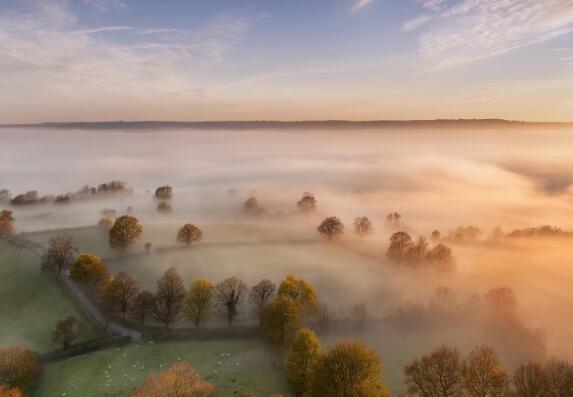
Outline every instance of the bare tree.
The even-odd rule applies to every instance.
[[[563,360],[552,359],[546,364],[544,372],[547,384],[547,397],[568,397],[573,396],[573,364]]]
[[[153,314],[156,319],[161,322],[168,328],[171,324],[176,321],[180,314],[185,302],[186,295],[182,280],[175,268],[171,267],[164,274],[157,282],[157,291],[155,295],[155,305]]]
[[[130,309],[131,315],[140,325],[144,325],[146,319],[148,315],[152,313],[155,303],[155,298],[154,294],[148,291],[142,291],[137,294],[133,299]]]
[[[236,277],[231,277],[216,285],[215,288],[215,300],[219,308],[222,317],[226,318],[229,326],[231,326],[235,320],[238,313],[238,308],[242,302],[248,290],[246,284],[241,280]]]
[[[70,266],[74,261],[74,254],[78,252],[78,250],[73,241],[70,237],[63,235],[57,235],[49,239],[49,246],[47,252],[42,257],[42,269],[47,270],[55,270],[59,276],[62,270]]]
[[[427,397],[460,397],[463,395],[464,385],[462,360],[457,349],[453,349],[443,346],[426,355],[406,366],[404,370],[408,392],[414,396]]]
[[[274,297],[277,288],[275,284],[269,280],[265,279],[262,280],[256,285],[252,287],[249,293],[249,300],[258,319],[261,321],[264,310],[270,301]]]
[[[519,366],[515,371],[513,375],[512,380],[516,393],[516,397],[538,397],[543,396],[547,385],[545,375],[542,366],[536,363],[527,363],[529,364]]]
[[[116,276],[104,287],[103,291],[104,299],[109,306],[116,309],[122,313],[124,320],[126,315],[133,299],[139,290],[139,286],[135,280],[135,279],[125,272],[121,272]]]
[[[509,383],[507,372],[500,364],[497,354],[492,348],[486,345],[481,345],[474,349],[464,363],[464,375],[465,385],[470,397],[503,397],[507,394]]]

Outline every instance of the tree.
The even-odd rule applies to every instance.
[[[360,237],[365,236],[373,233],[374,229],[374,228],[371,221],[367,217],[363,216],[364,217],[359,217],[355,218],[354,223],[354,229],[357,235],[362,236]]]
[[[72,239],[64,235],[57,235],[49,239],[49,246],[47,252],[42,257],[42,269],[49,270],[56,270],[57,274],[61,274],[61,271],[71,265],[74,261],[74,254],[78,251]]]
[[[216,285],[214,290],[215,300],[219,308],[220,313],[222,317],[226,318],[229,326],[231,327],[238,313],[238,308],[243,301],[248,289],[245,283],[241,280],[235,277],[231,277]]]
[[[354,320],[355,324],[358,329],[364,328],[368,320],[368,313],[366,305],[363,301],[354,305],[351,312],[352,319]]]
[[[422,397],[461,397],[464,389],[463,367],[459,352],[457,350],[443,346],[407,365],[404,369],[407,389],[410,394]]]
[[[464,368],[463,372],[465,385],[470,397],[503,397],[507,394],[508,386],[508,378],[507,371],[501,366],[496,352],[490,347],[486,345],[481,345],[474,349],[464,363]]]
[[[247,215],[256,216],[263,215],[265,212],[264,208],[261,207],[255,197],[249,197],[245,202],[243,205],[243,212]]]
[[[11,198],[11,194],[9,190],[7,189],[0,189],[0,204],[5,204],[10,202]]]
[[[69,270],[69,277],[73,280],[87,284],[94,285],[94,286],[99,284],[109,276],[109,272],[107,267],[103,261],[97,256],[93,254],[88,253],[79,255],[75,261],[71,266]]]
[[[402,262],[405,258],[408,251],[413,245],[412,239],[408,233],[403,231],[399,231],[394,233],[390,238],[390,244],[387,250],[386,256],[391,260],[398,263]]]
[[[391,229],[400,229],[402,226],[402,215],[397,212],[392,212],[394,213],[389,213],[386,218],[386,225]]]
[[[516,394],[516,397],[538,397],[543,396],[547,386],[545,375],[542,366],[531,362],[525,365],[520,365],[515,371],[512,378],[512,382],[514,386]]]
[[[455,265],[455,259],[452,254],[452,250],[444,244],[439,243],[430,250],[425,256],[426,261],[433,266],[439,270],[446,271],[452,270]]]
[[[344,233],[344,226],[338,217],[326,217],[317,228],[318,232],[324,237],[328,239],[331,239]]]
[[[280,297],[286,297],[291,299],[295,302],[300,305],[303,314],[311,314],[316,311],[318,303],[318,297],[316,291],[312,285],[302,278],[297,278],[294,276],[290,275],[285,278],[285,280],[280,284],[277,295]]]
[[[115,277],[110,279],[103,290],[102,296],[105,304],[109,307],[117,310],[122,313],[124,320],[126,318],[127,313],[133,300],[140,288],[136,281],[130,275],[125,272],[121,272]]]
[[[112,248],[125,249],[139,239],[143,231],[143,229],[136,218],[128,215],[125,215],[118,218],[109,232],[109,243]]]
[[[422,265],[425,260],[428,253],[429,245],[426,238],[424,236],[420,236],[416,242],[409,245],[406,252],[403,258],[407,263],[414,266],[418,266]]]
[[[101,218],[97,225],[99,229],[103,232],[107,234],[109,234],[109,232],[113,226],[114,225],[114,221],[110,219],[106,218]]]
[[[1,211],[0,212],[0,237],[4,235],[9,235],[14,233],[14,223],[15,219],[13,215],[12,211],[7,210],[3,210]]]
[[[307,328],[301,328],[294,337],[287,358],[285,371],[287,379],[292,388],[297,396],[301,396],[308,391],[312,377],[312,372],[321,355],[321,346],[319,340],[313,331]]]
[[[52,339],[56,342],[60,343],[64,348],[68,348],[72,342],[80,336],[84,330],[85,326],[83,322],[74,316],[70,315],[56,323],[55,329],[52,334]]]
[[[433,242],[439,242],[441,239],[441,234],[439,230],[434,230],[431,234],[431,236],[430,237]]]
[[[154,294],[148,291],[142,291],[135,295],[130,307],[130,311],[133,318],[138,321],[139,324],[143,326],[148,315],[152,313],[155,303],[155,298]]]
[[[162,186],[157,188],[154,195],[155,199],[159,201],[169,201],[171,200],[173,196],[173,192],[171,187],[167,185],[166,186]]]
[[[315,367],[309,395],[313,397],[386,397],[390,395],[387,387],[381,376],[382,370],[381,361],[377,353],[360,342],[342,342],[337,344],[324,356],[320,359]]]
[[[100,211],[100,215],[101,219],[108,219],[114,222],[117,217],[117,212],[115,209],[105,208]]]
[[[166,201],[162,201],[157,204],[157,211],[160,213],[167,214],[173,211],[173,209],[170,202]]]
[[[0,384],[0,397],[24,397],[24,396],[20,390],[21,389],[16,388],[12,388],[12,389],[6,387]]]
[[[213,297],[213,291],[214,287],[212,283],[205,279],[201,279],[193,282],[192,284],[186,300],[186,305],[185,312],[187,316],[194,324],[198,329],[200,325],[205,323],[209,317],[211,309]]]
[[[300,328],[301,309],[299,304],[290,298],[286,297],[279,297],[272,300],[266,307],[262,316],[262,324],[263,332],[268,342],[280,349],[285,347],[289,344],[297,330]]]
[[[546,365],[544,370],[547,387],[547,397],[566,397],[573,396],[573,365],[568,362],[563,360],[551,359]]]
[[[297,203],[297,207],[300,213],[305,214],[310,214],[316,212],[317,202],[316,198],[311,193],[307,192],[305,192],[304,194],[303,192],[303,196]]]
[[[180,397],[215,397],[217,394],[216,386],[203,380],[199,374],[187,363],[183,362],[176,362],[166,371],[147,375],[145,382],[141,386],[137,387],[130,393],[130,397],[163,397],[167,396]]]
[[[157,282],[157,289],[154,309],[153,314],[156,319],[161,322],[168,328],[171,324],[176,321],[184,305],[186,295],[182,280],[175,268],[171,267],[164,274]]]
[[[0,349],[0,384],[9,389],[19,389],[26,391],[35,379],[40,376],[41,370],[37,355],[26,348],[19,346],[4,349]]]
[[[144,246],[144,247],[146,254],[150,254],[151,253],[152,245],[150,242],[146,242]]]
[[[178,230],[177,237],[177,241],[186,245],[189,246],[194,242],[200,241],[203,237],[203,233],[201,229],[194,225],[190,224],[186,224]]]
[[[252,287],[249,293],[249,300],[253,308],[254,312],[261,321],[264,310],[270,301],[274,297],[276,290],[276,285],[269,280],[265,279],[266,280],[261,280],[258,284]]]

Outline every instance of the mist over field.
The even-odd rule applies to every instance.
[[[565,130],[394,131],[356,130],[322,131],[298,130],[163,130],[159,132],[25,129],[1,129],[0,188],[9,189],[13,196],[30,190],[56,195],[112,180],[125,180],[133,195],[73,202],[65,205],[44,204],[13,208],[17,233],[96,225],[102,208],[113,208],[123,214],[129,206],[145,228],[139,245],[151,241],[155,247],[174,245],[177,228],[188,222],[203,228],[204,240],[194,249],[109,265],[114,272],[125,270],[134,274],[143,287],[154,289],[155,281],[170,265],[178,268],[187,286],[192,280],[205,277],[215,282],[236,275],[251,286],[264,277],[278,282],[290,273],[303,277],[316,286],[320,299],[341,317],[348,316],[352,305],[364,301],[372,318],[381,319],[378,326],[353,333],[347,330],[326,336],[326,341],[359,337],[374,345],[382,354],[391,386],[400,388],[403,364],[445,342],[466,351],[481,343],[494,344],[509,367],[530,359],[545,359],[555,354],[572,360],[573,308],[573,249],[571,237],[515,240],[498,243],[487,240],[493,228],[501,227],[503,231],[547,225],[573,230],[573,132]],[[439,230],[444,235],[459,226],[473,225],[483,230],[478,242],[448,241],[458,262],[455,271],[445,274],[402,269],[384,257],[392,230],[385,226],[386,214],[396,211],[403,215],[402,228],[415,237]],[[438,287],[447,287],[454,296],[444,311],[417,326],[382,320],[396,317],[400,310],[412,306],[435,314],[432,304]],[[339,216],[345,225],[345,234],[339,243],[321,241],[315,228],[325,216]],[[513,289],[518,303],[506,312],[488,305],[488,291],[503,287]],[[166,185],[173,186],[172,214],[158,214],[152,197],[156,187]],[[307,218],[296,214],[296,203],[304,192],[312,192],[318,200],[318,213]],[[360,240],[353,233],[352,222],[356,216],[369,216],[377,230],[373,236]],[[253,221],[240,212],[245,199],[254,195],[267,214]],[[99,242],[80,242],[80,250],[97,250]],[[114,254],[104,249],[96,254],[110,258]],[[234,242],[254,242],[237,246],[225,244]]]

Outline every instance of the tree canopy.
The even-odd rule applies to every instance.
[[[109,243],[112,248],[125,249],[134,243],[141,236],[143,229],[136,217],[125,215],[116,219],[115,223],[109,232]]]

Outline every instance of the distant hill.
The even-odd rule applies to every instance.
[[[573,128],[573,123],[543,122],[533,122],[513,121],[501,119],[439,119],[435,120],[384,120],[362,121],[332,120],[288,121],[193,121],[187,122],[165,121],[120,121],[98,122],[49,122],[34,124],[2,124],[0,128],[21,128],[26,127],[68,129],[170,129],[179,128],[202,129],[299,129],[303,128],[322,129],[362,129],[431,128],[464,128],[468,129],[515,128]]]

